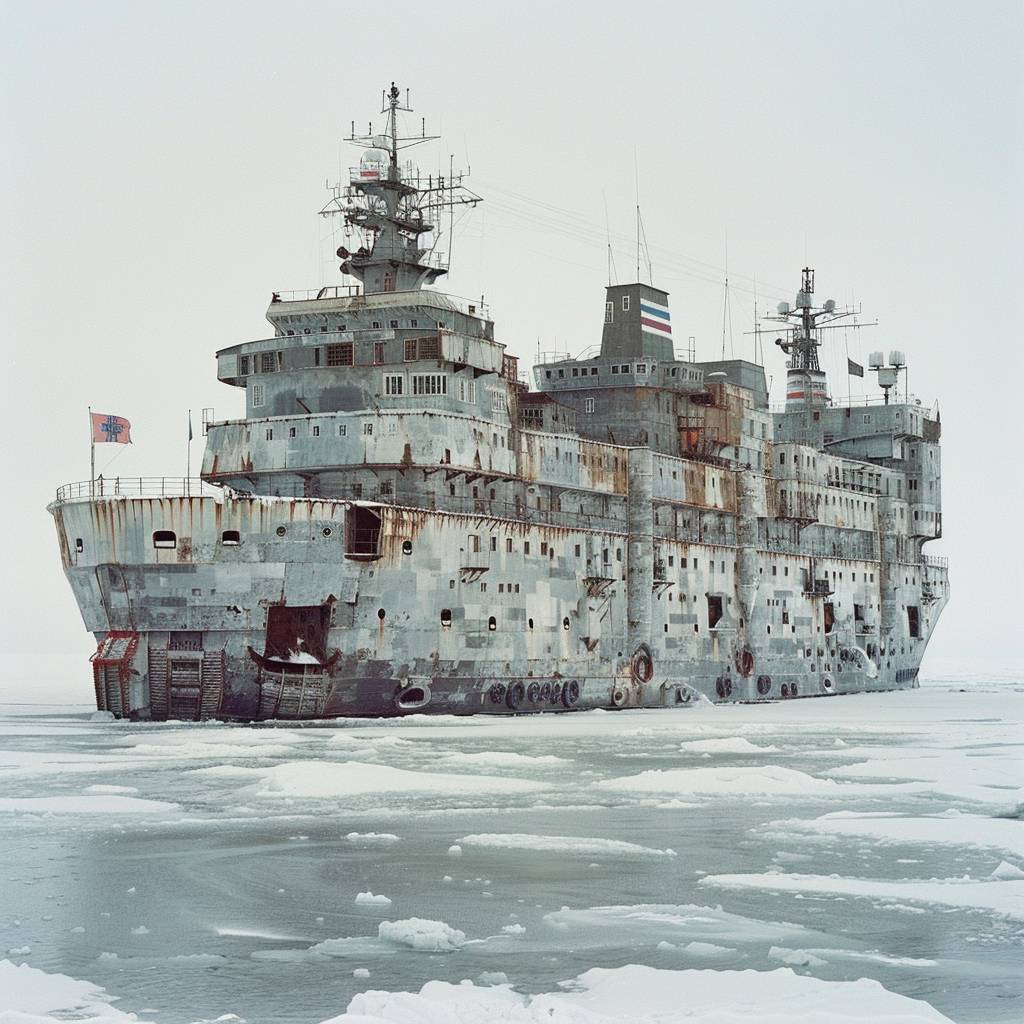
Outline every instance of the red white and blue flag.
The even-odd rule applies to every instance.
[[[104,443],[108,442],[126,444],[131,443],[130,431],[131,427],[130,422],[125,418],[106,414],[90,413],[93,443]]]
[[[671,329],[669,308],[645,298],[640,300],[640,317],[642,330],[663,337],[671,337]]]

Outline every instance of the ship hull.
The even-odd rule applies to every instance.
[[[133,719],[313,720],[365,716],[567,713],[574,710],[684,707],[699,701],[768,701],[915,687],[921,656],[945,598],[945,579],[926,566],[907,566],[900,580],[875,559],[816,561],[809,576],[836,574],[834,593],[806,593],[797,581],[810,555],[701,544],[669,536],[646,539],[673,572],[655,569],[633,534],[348,502],[226,497],[89,499],[52,505],[67,575],[88,628],[98,641],[91,667],[97,707]],[[881,610],[919,599],[925,573],[935,599],[923,609],[915,638],[902,615],[864,622],[862,608]],[[367,521],[378,523],[370,544],[364,533]]]

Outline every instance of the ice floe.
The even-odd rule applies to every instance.
[[[466,835],[456,841],[460,848],[470,847],[553,853],[566,853],[590,856],[598,855],[621,856],[651,856],[660,857],[676,855],[674,850],[652,848],[624,841],[587,837],[553,836],[513,833],[487,833]]]
[[[369,991],[352,998],[347,1011],[323,1024],[368,1024],[379,1021],[407,1024],[490,1024],[499,1020],[507,1024],[712,1024],[763,1024],[777,1021],[789,1024],[844,1024],[868,1020],[875,1024],[951,1024],[949,1019],[924,1002],[893,993],[874,980],[830,981],[799,975],[788,968],[762,972],[755,971],[665,970],[633,964],[612,969],[592,968],[558,991],[525,996],[504,985],[477,986],[467,980],[457,985],[441,981],[427,982],[418,993]]]
[[[763,873],[709,875],[699,880],[699,885],[729,889],[757,889],[775,892],[819,893],[897,901],[934,904],[969,910],[987,911],[999,916],[1024,920],[1024,880],[993,881],[963,878],[887,880],[767,872]]]
[[[889,812],[864,812],[844,811],[834,812],[812,819],[788,819],[770,822],[758,830],[765,836],[792,837],[796,834],[818,836],[868,837],[886,843],[909,843],[944,844],[997,849],[1024,857],[1024,823],[1018,820],[969,814],[954,810],[932,815],[904,816]]]

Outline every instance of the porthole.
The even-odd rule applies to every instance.
[[[535,629],[534,628],[534,621],[532,617],[528,619],[528,628],[531,630]]]
[[[411,540],[404,540],[402,544],[402,550],[403,554],[408,555],[412,553],[413,546]]]
[[[332,536],[333,532],[332,528],[328,526],[322,529],[322,534],[324,538],[328,538]]]
[[[496,619],[493,615],[488,618],[488,627],[489,631],[496,631]]]
[[[283,526],[278,526],[276,529],[276,535],[280,537],[286,536],[287,529]]]
[[[451,610],[446,608],[447,609],[442,609],[440,616],[440,623],[443,628],[450,628],[452,623],[452,614]]]
[[[75,549],[78,554],[84,552],[84,543],[82,538],[76,538],[75,545]]]
[[[377,612],[377,616],[380,621],[383,622],[386,616],[386,612],[384,608],[379,608]]]
[[[236,530],[223,530],[221,541],[223,546],[236,546],[240,544],[240,532]]]
[[[564,617],[562,621],[562,629],[568,631],[570,628],[570,621],[568,617]]]

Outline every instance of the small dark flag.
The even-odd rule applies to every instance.
[[[864,378],[864,367],[860,364],[848,358],[848,375]]]
[[[188,417],[188,440],[191,442],[193,439],[193,433],[191,417],[191,410],[189,410]]]

